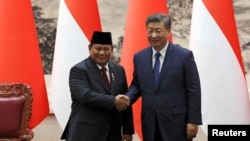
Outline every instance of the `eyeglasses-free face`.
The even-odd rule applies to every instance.
[[[107,62],[108,62],[111,57],[113,53],[113,46],[111,45],[95,44],[94,44],[90,47],[89,48],[90,58],[96,63],[101,66],[105,66]]]
[[[168,37],[170,34],[170,29],[166,29],[163,22],[150,22],[149,24],[148,22],[147,29],[147,34],[148,42],[157,50],[161,50],[166,45],[168,41]]]

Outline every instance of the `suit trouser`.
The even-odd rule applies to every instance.
[[[165,141],[163,139],[159,128],[159,125],[158,125],[157,117],[155,118],[155,133],[154,133],[154,141]],[[157,115],[156,115],[157,116]]]
[[[111,135],[111,131],[110,130],[106,141],[112,141]]]
[[[154,141],[164,141],[162,137],[162,135],[160,131],[159,126],[157,119],[156,117],[155,124],[155,130],[154,137]],[[194,141],[191,139],[189,140],[187,141]]]

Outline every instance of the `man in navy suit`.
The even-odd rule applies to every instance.
[[[89,49],[90,56],[89,57],[73,66],[70,71],[69,83],[72,101],[72,109],[71,114],[61,139],[65,139],[68,141],[132,141],[132,134],[134,134],[134,129],[132,112],[132,108],[130,107],[121,112],[116,109],[122,107],[130,103],[117,94],[121,93],[124,94],[127,90],[127,82],[124,67],[109,61],[113,51],[111,32],[101,32],[95,31],[93,34]],[[102,73],[102,68],[104,68]]]
[[[171,18],[167,15],[158,13],[149,16],[146,21],[147,35],[150,46],[147,47],[134,55],[134,68],[133,79],[128,91],[126,94],[129,98],[132,105],[140,96],[142,99],[142,111],[141,113],[143,141],[186,141],[191,140],[196,137],[198,130],[198,125],[202,125],[201,106],[201,90],[199,76],[193,53],[188,49],[175,45],[167,40],[171,33]]]

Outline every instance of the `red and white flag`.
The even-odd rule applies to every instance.
[[[60,2],[58,22],[54,56],[51,83],[52,107],[56,117],[62,129],[66,128],[65,127],[71,111],[71,98],[69,88],[69,72],[71,67],[75,64],[88,57],[89,55],[88,47],[93,31],[96,30],[101,31],[101,26],[97,4],[96,0],[61,0]]]
[[[44,77],[43,69],[39,47],[37,34],[36,30],[34,17],[30,0],[24,0],[20,1],[12,0],[1,0],[0,3],[0,62],[1,66],[0,73],[0,83],[24,83],[31,86],[32,90],[33,98],[32,115],[30,120],[29,127],[32,128],[36,127],[43,119],[45,119],[49,112],[49,107]]]
[[[246,82],[245,74],[238,37],[234,15],[233,4],[232,0],[194,0],[193,7],[193,12],[191,24],[190,44],[189,47],[193,50],[200,76],[202,93],[202,107],[203,123],[202,128],[207,135],[207,125],[212,124],[250,124],[250,108],[248,90]]]
[[[135,53],[149,45],[148,40],[147,42],[146,22],[146,18],[150,15],[154,13],[168,13],[168,10],[166,0],[130,0],[128,4],[128,11],[126,20],[125,31],[121,57],[121,64],[125,67],[127,79],[129,84],[132,80],[133,68],[133,56]],[[133,109],[135,128],[136,132],[141,139],[142,139],[141,127],[141,99],[138,99],[136,103],[133,105]]]

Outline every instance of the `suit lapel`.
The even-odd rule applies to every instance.
[[[174,56],[173,58],[174,54],[174,49],[172,45],[172,44],[169,43],[168,47],[166,51],[165,57],[163,62],[161,70],[158,84],[156,88],[156,90],[159,86],[159,84],[161,84],[164,78],[167,77],[167,73],[170,68],[171,68],[173,62]]]
[[[142,61],[146,63],[143,63],[144,66],[142,67],[146,68],[142,71],[145,71],[147,77],[149,81],[153,83],[153,85],[155,88],[156,90],[156,87],[154,83],[154,76],[153,65],[152,58],[153,60],[152,56],[153,56],[152,46],[151,46],[147,48],[147,50],[143,56],[144,57],[140,60],[144,60]],[[147,71],[150,70],[152,71]]]
[[[109,68],[109,73],[110,81],[111,89],[111,93],[112,95],[115,87],[115,78],[116,74],[114,66],[113,66],[110,62],[108,66]]]
[[[94,79],[98,82],[96,83],[100,83],[102,87],[104,87],[108,93],[109,92],[110,92],[109,88],[108,88],[104,79],[101,73],[101,72],[95,63],[89,58],[87,63],[89,70],[90,68],[89,72],[93,74],[92,76],[94,77],[91,79]]]
[[[145,68],[146,72],[151,72],[147,74],[149,75],[147,75],[149,80],[154,83],[154,75],[153,66],[152,68],[153,65],[152,60],[152,56],[153,50],[152,52],[152,48],[151,45],[148,49],[148,51],[146,53],[145,58],[142,59],[146,62],[151,62],[149,63],[145,63]],[[147,71],[147,70],[151,70],[152,71]]]

